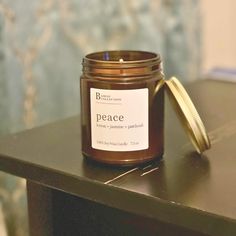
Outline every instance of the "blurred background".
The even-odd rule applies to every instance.
[[[174,75],[184,82],[200,79],[210,72],[220,68],[232,71],[236,66],[236,33],[234,8],[236,10],[236,1],[230,0],[219,1],[207,0],[78,0],[0,0],[0,136],[37,126],[74,115],[79,113],[79,77],[81,73],[81,62],[84,55],[93,51],[127,49],[151,51],[160,53],[162,58],[166,77]],[[27,221],[27,206],[24,180],[0,172],[0,236],[28,236]]]

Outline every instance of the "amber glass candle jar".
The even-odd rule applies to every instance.
[[[162,156],[163,152],[164,106],[163,75],[160,56],[154,53],[138,51],[105,51],[87,55],[83,60],[83,74],[81,77],[81,99],[82,151],[85,156],[97,161],[108,164],[119,165],[132,165],[141,164]]]

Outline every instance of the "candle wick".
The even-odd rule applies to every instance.
[[[119,60],[120,63],[124,62],[124,61],[121,57]]]

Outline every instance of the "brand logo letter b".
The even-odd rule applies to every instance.
[[[100,93],[98,92],[96,92],[96,99],[99,100],[100,100]]]

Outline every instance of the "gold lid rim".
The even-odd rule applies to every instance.
[[[180,120],[188,134],[193,144],[198,152],[201,153],[207,149],[209,149],[211,145],[210,146],[210,141],[205,128],[201,119],[194,105],[186,91],[180,82],[174,77],[172,77],[172,78],[166,81],[165,82],[165,83],[167,87],[170,92],[169,95],[174,99],[170,99],[174,102],[174,108],[175,106],[177,112],[180,117]]]
[[[174,106],[182,124],[186,131],[194,146],[199,153],[203,152],[202,151],[202,142],[200,141],[199,134],[197,131],[196,125],[194,121],[190,115],[189,116],[189,112],[187,108],[184,104],[183,100],[181,96],[174,95],[176,90],[172,83],[169,83],[169,81],[166,81],[166,83],[171,92],[171,93],[175,100]],[[179,112],[180,110],[181,112],[181,113]],[[187,120],[187,124],[186,122]]]
[[[189,110],[194,119],[193,119],[197,127],[198,132],[204,137],[200,139],[200,140],[204,146],[205,147],[204,150],[209,149],[211,145],[210,142],[209,138],[206,131],[205,127],[192,101],[184,88],[177,78],[173,77],[171,79],[173,84],[178,91],[185,103],[186,103]]]

